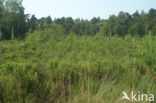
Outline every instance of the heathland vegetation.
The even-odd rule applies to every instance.
[[[125,91],[130,94],[132,90],[136,93],[151,94],[156,94],[156,81],[154,78],[156,75],[156,9],[150,9],[148,13],[142,11],[141,13],[137,12],[131,15],[129,13],[121,12],[116,16],[112,15],[106,20],[96,17],[90,20],[76,19],[74,20],[70,17],[64,17],[52,20],[50,16],[45,18],[37,19],[34,15],[31,17],[24,13],[24,8],[20,0],[0,0],[0,40],[0,103],[122,103],[123,102],[132,103],[126,100],[121,100],[123,95],[122,92]]]

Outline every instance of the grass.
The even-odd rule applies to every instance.
[[[156,81],[152,78],[156,76],[156,37],[149,35],[142,38],[136,37],[126,36],[125,38],[121,38],[116,36],[110,37],[106,37],[99,34],[93,37],[89,36],[83,36],[79,37],[72,33],[68,35],[64,35],[61,27],[55,25],[57,29],[48,29],[44,31],[37,31],[31,34],[28,34],[27,38],[23,41],[11,40],[13,41],[1,41],[0,44],[0,103],[68,103],[119,103],[130,102],[121,100],[123,90],[129,93],[133,90],[137,93],[139,91],[145,94],[152,94],[156,93]]]

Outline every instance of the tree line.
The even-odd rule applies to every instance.
[[[137,10],[135,13],[131,14],[122,11],[117,15],[112,15],[107,19],[102,19],[99,17],[95,17],[90,20],[78,19],[74,19],[71,17],[67,17],[57,18],[53,20],[52,20],[50,16],[46,17],[41,17],[43,18],[38,19],[33,15],[25,14],[24,12],[24,8],[22,5],[22,0],[0,0],[0,39],[8,40],[13,38],[17,38],[21,39],[25,37],[27,32],[34,32],[34,31],[39,29],[43,30],[51,27],[51,24],[58,24],[63,26],[65,30],[65,34],[70,34],[68,33],[72,32],[80,36],[85,35],[90,35],[92,36],[97,34],[98,33],[102,33],[100,34],[110,36],[117,35],[123,37],[128,34],[134,35],[141,36],[141,37],[148,34],[149,32],[153,34],[154,35],[156,35],[156,9],[150,9],[148,13],[145,13],[143,10],[140,14]]]

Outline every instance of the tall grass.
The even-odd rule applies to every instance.
[[[43,31],[37,31],[32,34],[28,34],[28,36],[24,42],[18,42],[14,40],[5,42],[1,41],[0,44],[0,103],[124,103],[124,102],[128,103],[128,101],[121,101],[122,95],[123,90],[129,93],[133,90],[137,93],[139,91],[145,94],[149,94],[156,93],[156,82],[153,78],[156,74],[156,37],[149,35],[143,38],[127,36],[125,38],[121,38],[116,36],[110,37],[106,37],[98,34],[93,37],[87,36],[83,36],[79,37],[72,33],[65,36],[62,31],[64,30],[60,26],[54,25],[54,29],[50,29]],[[11,46],[10,42],[14,42]]]

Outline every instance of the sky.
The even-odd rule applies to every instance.
[[[141,12],[143,9],[146,13],[151,8],[152,8],[156,9],[156,0],[23,0],[23,5],[25,8],[25,13],[28,14],[35,14],[35,15],[37,18],[46,17],[50,15],[53,19],[56,18],[67,17],[71,17],[75,19],[77,18],[90,19],[94,17],[100,17],[104,19],[106,19],[110,16],[109,15],[115,14],[116,15],[121,11],[127,12],[131,14],[135,12],[137,10]]]

